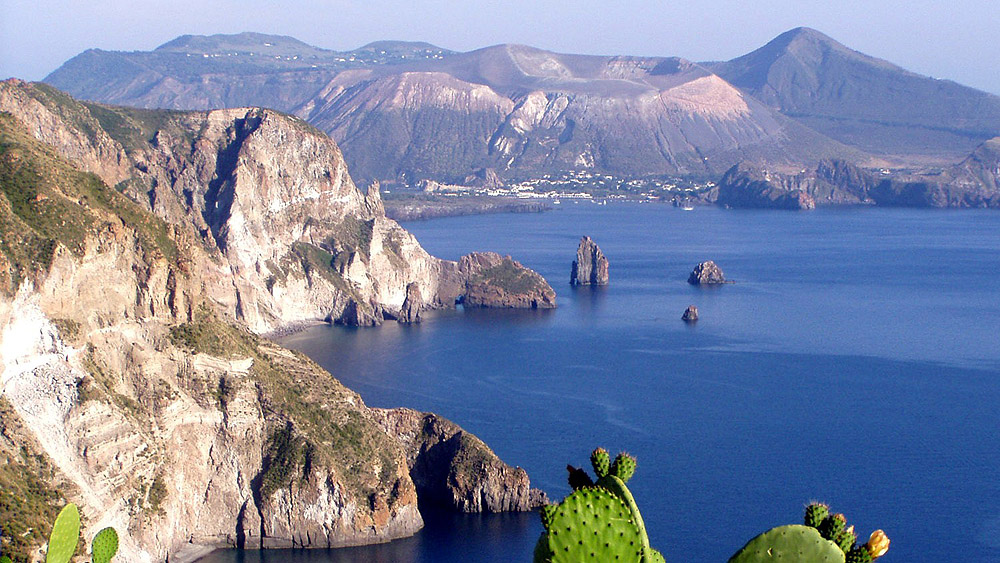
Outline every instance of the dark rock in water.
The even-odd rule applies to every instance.
[[[462,301],[466,306],[494,308],[554,308],[556,304],[556,294],[546,280],[539,274],[515,261],[509,256],[501,257],[498,253],[488,252],[480,252],[463,256],[459,262],[459,272],[465,280],[465,290]]]
[[[797,184],[789,185],[789,178],[749,163],[739,163],[728,170],[719,182],[716,203],[723,206],[735,208],[798,209],[804,210],[814,209],[816,205],[815,199],[806,191],[798,188]]]
[[[416,487],[419,498],[466,512],[528,511],[545,504],[549,501],[543,491],[531,488],[529,478],[524,469],[507,465],[482,441],[448,420],[431,413],[424,413],[404,408],[388,409],[371,409],[388,434],[400,442],[406,454],[411,477]]]
[[[690,305],[685,311],[682,316],[682,320],[689,322],[694,322],[698,320],[698,311],[696,306]]]
[[[596,243],[588,236],[583,236],[577,249],[577,258],[573,261],[570,281],[571,285],[607,285],[609,281],[609,264],[607,259]]]
[[[723,272],[713,261],[705,261],[696,266],[688,278],[688,283],[695,285],[722,284],[726,282]]]
[[[401,323],[419,323],[421,319],[420,314],[423,304],[423,300],[418,283],[413,282],[407,285],[405,298],[399,315],[397,321]]]
[[[348,303],[339,317],[335,319],[335,323],[341,325],[362,327],[363,326],[378,326],[384,319],[383,310],[380,306],[365,302],[359,302],[352,298]]]

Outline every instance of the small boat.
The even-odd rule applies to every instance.
[[[683,210],[686,211],[693,211],[694,209],[694,207],[689,205],[686,205],[680,208]]]

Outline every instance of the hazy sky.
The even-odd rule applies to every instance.
[[[947,79],[1000,94],[1000,4],[997,0],[825,1],[798,0],[694,1],[586,0],[555,2],[543,0],[463,1],[316,0],[275,2],[260,0],[130,0],[0,0],[0,78],[11,76],[38,81],[69,58],[90,47],[108,50],[149,50],[181,34],[205,34],[253,31],[290,35],[319,47],[347,50],[378,39],[424,40],[449,49],[467,50],[500,43],[521,43],[555,51],[579,53],[679,56],[698,61],[729,59],[753,50],[782,32],[801,25],[816,28],[854,49],[883,58],[915,72]]]

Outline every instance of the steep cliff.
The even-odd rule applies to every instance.
[[[430,413],[421,413],[408,408],[377,410],[376,415],[388,433],[396,437],[406,453],[410,474],[422,499],[464,512],[494,512],[531,510],[548,502],[544,492],[531,488],[526,472],[520,468],[513,468],[499,461],[486,444],[448,420]]]
[[[737,208],[812,209],[816,207],[815,199],[804,190],[789,184],[786,176],[772,173],[761,167],[744,163],[741,163],[728,170],[718,184],[716,202],[720,205]]]
[[[0,84],[0,371],[2,428],[0,455],[32,475],[2,483],[20,483],[12,494],[45,515],[65,498],[81,504],[88,530],[113,525],[121,532],[123,561],[187,561],[214,547],[322,547],[383,541],[412,534],[422,525],[405,449],[360,398],[311,361],[254,335],[289,323],[336,317],[351,307],[377,317],[406,308],[451,305],[461,289],[451,275],[459,265],[430,258],[409,234],[384,216],[376,187],[364,195],[354,188],[335,144],[298,120],[269,111],[250,109],[202,113],[146,112],[79,103],[48,87],[9,81]],[[45,535],[20,517],[18,526],[36,530],[24,536],[23,555]]]
[[[408,284],[417,282],[428,306],[451,306],[454,295],[440,296],[437,280],[441,262],[427,255],[411,235],[385,217],[377,188],[364,196],[354,187],[339,149],[329,138],[298,119],[266,110],[251,108],[198,113],[150,112],[79,103],[48,86],[9,81],[0,86],[0,110],[9,111],[78,166],[97,175],[169,223],[192,232],[218,266],[213,274],[232,283],[208,285],[213,300],[224,307],[226,316],[246,324],[257,333],[307,319],[335,320],[356,324],[376,324],[402,307]]]
[[[462,257],[458,265],[459,278],[464,282],[463,304],[468,307],[548,309],[556,307],[556,294],[546,280],[536,272],[527,268],[509,256],[502,256],[493,252],[477,252]]]

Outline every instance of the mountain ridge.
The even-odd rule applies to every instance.
[[[883,156],[903,151],[946,160],[960,158],[971,151],[980,143],[1000,132],[1000,97],[949,81],[930,78],[904,69],[887,61],[858,52],[811,28],[797,28],[782,34],[755,51],[728,61],[703,64],[733,84],[785,114],[834,139]]]
[[[812,28],[796,28],[783,33],[755,51],[728,61],[699,63],[676,57],[605,56],[558,53],[519,44],[498,44],[466,52],[447,51],[428,44],[390,41],[351,51],[326,51],[312,58],[237,56],[215,53],[188,54],[122,53],[107,55],[94,52],[76,57],[45,79],[85,98],[127,105],[197,109],[260,104],[299,115],[340,141],[356,175],[366,180],[415,185],[423,179],[453,183],[491,168],[503,180],[525,179],[568,170],[585,170],[629,178],[653,174],[718,177],[737,162],[752,161],[774,167],[803,168],[825,158],[846,159],[862,165],[895,166],[951,165],[1000,132],[1000,97],[952,83],[931,79],[854,50]]]
[[[306,62],[207,54],[161,59],[159,54],[121,54],[122,60],[72,61],[47,79],[56,85],[85,87],[76,94],[106,102],[194,109],[234,105],[263,105],[295,113],[333,135],[342,144],[355,173],[366,180],[413,183],[425,178],[454,182],[488,167],[507,177],[530,176],[575,166],[626,175],[657,173],[720,174],[731,163],[751,157],[790,161],[826,151],[847,157],[853,150],[815,135],[799,138],[769,109],[742,94],[698,64],[675,57],[616,57],[562,54],[522,45],[502,44],[463,53],[427,53],[415,59],[373,59],[373,53]],[[121,79],[100,83],[87,77],[113,75]],[[374,148],[393,157],[374,158]],[[422,140],[438,139],[436,147]]]

